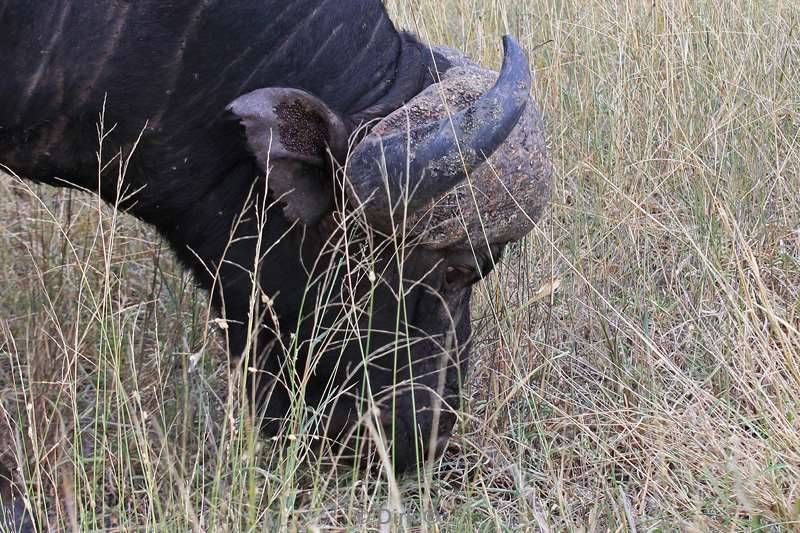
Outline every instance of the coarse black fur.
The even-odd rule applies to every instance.
[[[333,384],[350,390],[328,414],[328,435],[340,435],[358,420],[364,362],[367,354],[371,393],[383,407],[378,418],[393,445],[394,466],[400,471],[417,464],[425,454],[430,434],[441,436],[435,445],[441,449],[456,419],[449,408],[438,414],[433,405],[457,406],[468,351],[470,286],[491,267],[503,247],[492,245],[482,252],[398,247],[391,239],[365,240],[376,251],[375,284],[366,277],[352,288],[337,278],[326,290],[333,300],[326,302],[316,280],[344,258],[331,244],[342,238],[329,212],[320,223],[304,225],[286,216],[274,194],[264,198],[263,173],[245,141],[243,128],[225,107],[237,97],[260,88],[294,88],[314,96],[345,123],[348,134],[369,120],[387,115],[434,81],[434,68],[445,69],[448,63],[411,35],[396,30],[379,0],[176,0],[56,0],[48,2],[0,0],[0,162],[23,177],[48,184],[92,190],[158,229],[205,289],[212,290],[213,303],[228,318],[231,353],[243,354],[252,305],[264,323],[252,354],[266,377],[256,392],[266,396],[266,432],[277,433],[291,406],[291,381],[296,372],[309,374],[304,401],[313,411]],[[107,154],[121,147],[123,159],[133,153],[121,185],[114,170],[97,177],[97,123],[102,110]],[[314,154],[324,165],[303,160],[286,162],[291,172],[333,180],[333,167],[325,154]],[[311,341],[319,328],[335,328],[334,342],[321,347]],[[296,360],[285,361],[273,341],[289,343],[294,332]],[[260,288],[269,299],[251,301],[253,270],[257,263]],[[356,338],[335,321],[349,311]],[[269,254],[256,259],[258,235]],[[363,313],[352,310],[355,301],[369,301]],[[264,302],[270,302],[279,324],[274,324]]]

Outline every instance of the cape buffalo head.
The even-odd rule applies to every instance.
[[[266,416],[273,420],[273,433],[299,396],[311,412],[325,413],[318,420],[325,434],[349,450],[358,445],[354,436],[367,431],[390,442],[396,468],[401,470],[441,452],[452,430],[467,364],[471,333],[469,308],[472,286],[493,269],[507,243],[518,240],[531,230],[548,198],[551,169],[545,153],[541,116],[530,96],[530,74],[526,56],[513,39],[504,38],[505,57],[499,77],[447,48],[435,48],[435,56],[448,65],[436,81],[400,108],[359,130],[361,118],[340,115],[315,96],[292,88],[264,88],[238,98],[229,107],[245,127],[248,142],[285,217],[305,227],[306,248],[310,248],[309,283],[296,330],[279,334],[293,350],[271,350],[259,368],[263,375],[257,393],[266,400]],[[331,179],[333,169],[342,179]]]

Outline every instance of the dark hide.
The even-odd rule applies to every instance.
[[[228,319],[231,352],[243,354],[251,302],[251,274],[257,262],[260,287],[271,299],[278,325],[259,299],[256,310],[265,324],[247,356],[257,357],[264,377],[254,391],[265,397],[266,432],[277,433],[291,406],[292,376],[310,374],[304,401],[312,412],[331,386],[349,388],[334,408],[326,408],[329,435],[336,436],[358,420],[364,360],[367,353],[372,396],[383,404],[376,425],[392,440],[395,466],[400,471],[420,462],[431,434],[439,435],[438,448],[446,441],[456,417],[446,409],[438,414],[439,401],[457,408],[470,337],[469,310],[470,286],[495,263],[502,247],[493,245],[480,253],[405,247],[400,260],[393,240],[376,238],[362,241],[379,257],[374,284],[366,277],[350,287],[339,274],[322,292],[320,278],[345,269],[342,255],[329,251],[342,237],[333,221],[337,195],[331,155],[341,163],[350,133],[360,124],[395,110],[433,81],[431,52],[411,36],[397,31],[378,0],[217,0],[193,1],[60,0],[56,1],[0,0],[0,162],[25,178],[55,185],[68,185],[95,191],[158,229],[205,289],[213,289],[213,303]],[[97,177],[98,116],[104,108],[105,152],[129,154],[142,133],[122,184],[117,183],[115,169]],[[274,173],[270,197],[264,198],[264,173],[249,148],[243,131],[267,124],[272,143],[261,140],[249,145],[262,158],[269,154]],[[320,328],[330,328],[348,311],[350,324],[330,332],[334,341],[321,347],[312,342]],[[278,340],[289,346],[291,332],[296,332],[297,360],[288,362],[270,347]],[[262,88],[262,107],[237,98]],[[256,261],[258,234],[268,255]],[[367,295],[362,313],[353,310],[352,302]],[[413,377],[417,387],[412,395],[404,381]],[[313,312],[318,302],[329,302],[323,312]],[[438,56],[439,69],[449,63]]]
[[[14,483],[14,477],[11,471],[0,461],[0,531],[12,533],[32,533],[36,531],[32,518],[25,507],[24,498],[23,494]]]

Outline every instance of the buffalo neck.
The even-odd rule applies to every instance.
[[[302,89],[320,98],[333,110],[357,122],[382,117],[405,103],[432,81],[429,50],[409,34],[396,31],[381,2],[363,2],[357,11],[348,2],[220,0],[163,2],[157,0],[93,2],[55,0],[51,2],[14,2],[0,11],[0,52],[8,61],[0,85],[0,160],[25,178],[93,191],[159,229],[206,289],[216,285],[213,300],[240,321],[246,317],[251,287],[249,271],[256,265],[257,237],[274,244],[270,254],[279,260],[266,262],[261,282],[276,298],[281,319],[296,320],[298,303],[307,284],[303,254],[315,254],[315,244],[297,245],[309,231],[287,221],[276,204],[261,218],[257,206],[274,204],[261,185],[263,178],[247,148],[240,126],[226,114],[225,106],[240,95],[259,88],[282,86]],[[102,164],[110,163],[102,173],[98,172],[97,146],[102,145]]]

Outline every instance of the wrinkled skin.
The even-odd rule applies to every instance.
[[[279,382],[287,383],[295,368],[302,376],[310,352],[315,360],[304,398],[310,409],[317,405],[331,383],[360,397],[363,354],[370,353],[370,388],[381,409],[378,421],[394,446],[394,466],[399,472],[415,465],[429,452],[429,440],[439,451],[452,429],[469,351],[471,286],[495,264],[503,246],[493,245],[479,252],[404,247],[400,263],[394,243],[378,235],[360,235],[379,249],[374,286],[364,275],[354,288],[337,277],[326,313],[313,313],[321,285],[314,281],[343,259],[330,247],[342,237],[330,211],[347,210],[333,179],[333,161],[315,145],[312,158],[287,158],[284,168],[290,177],[302,176],[311,195],[328,194],[312,205],[327,207],[309,222],[287,215],[274,191],[265,200],[265,175],[246,143],[242,127],[225,107],[240,95],[265,87],[291,87],[311,93],[341,119],[341,132],[348,136],[361,123],[387,115],[433,82],[433,70],[445,70],[450,63],[410,35],[396,31],[379,1],[237,0],[193,2],[60,0],[52,2],[0,1],[0,162],[22,177],[44,183],[91,190],[159,229],[229,321],[230,353],[257,359],[262,372],[251,390],[264,400],[267,434],[278,434],[290,408],[290,394]],[[259,303],[257,311],[265,322],[252,353],[245,353],[252,286],[250,272],[258,262],[260,289],[271,298],[272,312]],[[97,119],[104,108],[106,159],[120,148],[126,157],[133,152],[123,183],[118,183],[115,165],[97,180]],[[363,410],[351,395],[344,395],[329,412],[327,434],[342,441]],[[371,303],[332,335],[342,346],[310,346],[313,328],[331,326],[354,298]],[[297,330],[297,361],[285,361],[274,341],[286,343]],[[258,234],[270,253],[256,262]],[[414,394],[401,384],[414,375]],[[396,296],[401,285],[407,292],[400,302]],[[327,146],[347,141],[327,137]],[[392,384],[402,385],[393,397]]]

